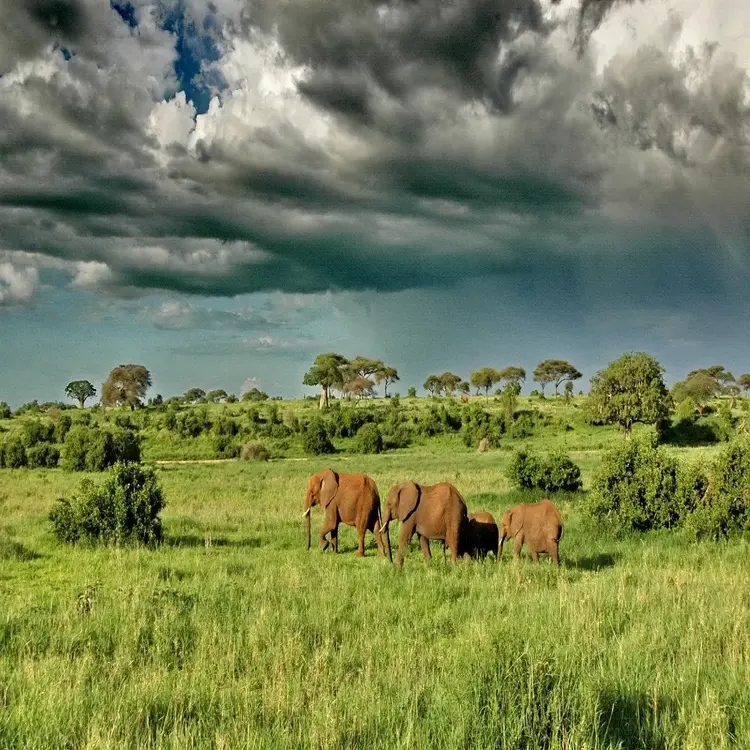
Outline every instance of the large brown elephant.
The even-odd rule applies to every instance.
[[[458,491],[452,484],[444,482],[429,486],[420,485],[410,481],[393,486],[389,492],[382,524],[389,556],[391,556],[389,524],[393,516],[401,522],[396,566],[402,567],[405,549],[414,534],[418,535],[423,554],[427,560],[431,557],[428,540],[441,540],[451,549],[451,560],[455,561],[459,555],[465,554],[468,519],[466,504]]]
[[[487,512],[469,513],[468,520],[469,533],[467,546],[471,555],[478,558],[483,559],[491,552],[496,555],[498,554],[499,534],[498,526],[493,516]]]
[[[518,558],[524,543],[529,547],[533,561],[538,562],[538,553],[546,553],[560,566],[558,547],[563,531],[563,524],[558,510],[550,500],[546,498],[537,503],[522,503],[512,507],[503,514],[501,521],[501,528],[498,552],[498,560],[502,557],[504,539],[515,537],[514,548],[514,558]]]
[[[311,522],[310,515],[313,507],[319,505],[325,510],[325,517],[320,533],[321,546],[324,551],[328,548],[329,542],[326,536],[330,535],[334,553],[338,551],[338,524],[343,523],[355,527],[358,534],[358,556],[365,556],[365,535],[368,530],[374,534],[380,556],[385,557],[385,550],[380,531],[381,507],[379,493],[373,480],[367,475],[355,473],[339,473],[327,468],[308,478],[305,506],[307,549],[311,547]],[[388,553],[390,559],[390,545]]]

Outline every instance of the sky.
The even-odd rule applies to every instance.
[[[745,334],[750,323],[750,9],[746,0],[242,0],[0,0],[0,398],[14,407],[29,400],[61,400],[69,380],[88,379],[98,387],[116,364],[143,363],[153,375],[151,394],[173,395],[195,386],[238,393],[252,386],[289,398],[312,392],[300,382],[318,352],[379,357],[400,371],[399,392],[447,369],[464,377],[481,366],[522,365],[529,374],[542,358],[566,358],[585,375],[577,386],[587,391],[589,378],[625,351],[647,351],[664,364],[668,384],[695,368],[720,363],[738,375],[750,370]]]

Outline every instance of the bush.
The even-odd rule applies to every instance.
[[[263,444],[259,442],[248,442],[242,447],[241,456],[242,459],[248,461],[267,461],[269,457],[269,453]]]
[[[227,435],[219,435],[214,440],[214,450],[219,457],[228,458],[237,458],[240,453],[240,446]]]
[[[355,452],[365,454],[381,453],[383,449],[383,439],[379,427],[373,423],[362,425],[357,433],[355,441]]]
[[[62,467],[70,471],[102,471],[118,462],[139,462],[141,457],[139,437],[130,430],[118,430],[111,432],[98,428],[88,428],[81,426],[73,426],[67,435],[62,449]]]
[[[7,402],[2,401],[0,404],[0,419],[10,419],[12,414],[11,410]]]
[[[54,440],[54,428],[52,424],[48,424],[38,421],[29,421],[24,423],[20,433],[21,439],[25,448],[29,448],[41,443],[50,442]]]
[[[504,420],[500,415],[487,412],[476,402],[464,409],[462,420],[461,434],[464,444],[468,447],[478,447],[479,442],[485,438],[488,442],[490,447],[497,447],[505,428]]]
[[[302,436],[303,447],[306,453],[313,455],[320,455],[333,453],[335,449],[329,438],[325,425],[320,418],[313,418],[306,426]]]
[[[63,443],[68,432],[72,425],[72,418],[66,414],[62,414],[58,419],[54,429],[54,441],[58,443]]]
[[[555,452],[544,458],[524,449],[515,452],[507,469],[507,476],[512,483],[521,488],[536,488],[548,492],[557,492],[561,491],[574,492],[581,488],[581,476],[580,469],[568,456],[561,452]]]
[[[208,418],[207,411],[203,408],[197,409],[190,409],[180,414],[176,419],[178,432],[184,437],[198,437],[202,432],[207,431],[211,428],[211,424]]]
[[[697,470],[680,467],[676,459],[669,456],[663,448],[657,446],[655,436],[629,441],[605,454],[601,467],[594,479],[590,510],[591,515],[598,520],[606,520],[621,528],[642,531],[680,526],[695,508],[706,485],[706,480]]]
[[[27,449],[26,452],[27,463],[30,468],[57,468],[60,457],[60,450],[55,446],[47,443],[43,443]]]
[[[416,398],[417,394],[416,387],[410,386],[407,390],[407,394],[409,398]]]
[[[56,501],[50,513],[54,533],[60,541],[71,543],[82,541],[119,544],[133,541],[152,546],[162,539],[162,526],[159,514],[165,505],[162,490],[158,483],[153,469],[136,464],[116,463],[101,485],[96,485],[89,477],[82,481],[78,491],[71,500],[61,499]]]
[[[720,454],[711,468],[710,488],[701,495],[701,499],[686,524],[695,536],[700,538],[721,539],[737,533],[750,531],[750,445],[746,439],[742,439],[728,445]]]
[[[23,443],[19,437],[15,436],[10,438],[5,442],[0,455],[0,465],[4,468],[21,468],[27,465],[27,458]]]
[[[234,419],[222,415],[214,422],[212,430],[216,436],[225,436],[232,437],[237,435],[239,431],[239,426]]]

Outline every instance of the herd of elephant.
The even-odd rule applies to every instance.
[[[413,536],[417,535],[425,559],[431,558],[429,540],[442,540],[444,557],[446,548],[450,549],[452,562],[459,558],[485,557],[491,551],[501,560],[504,540],[514,538],[514,557],[518,558],[525,543],[536,563],[539,553],[547,553],[559,567],[558,546],[562,535],[563,527],[559,511],[548,498],[536,503],[523,503],[513,506],[503,514],[499,528],[491,514],[486,512],[469,513],[464,499],[452,483],[444,482],[428,486],[409,481],[394,485],[389,491],[382,517],[380,496],[372,477],[358,473],[338,473],[329,468],[309,477],[306,494],[306,521],[307,549],[311,546],[311,509],[319,505],[326,514],[320,533],[320,540],[323,551],[332,545],[333,551],[338,552],[338,527],[340,523],[356,527],[358,535],[358,556],[364,556],[366,531],[373,532],[379,554],[393,562],[389,530],[390,521],[397,518],[401,523],[396,565],[402,567],[406,548]]]

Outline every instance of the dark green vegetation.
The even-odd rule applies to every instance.
[[[514,502],[538,499],[539,493],[512,490],[505,478],[508,453],[414,452],[282,462],[170,466],[156,470],[166,498],[162,544],[156,549],[56,544],[47,516],[57,496],[71,496],[81,476],[58,470],[6,470],[0,474],[0,696],[0,744],[5,747],[317,747],[731,748],[750,744],[750,580],[747,541],[691,543],[682,530],[638,535],[605,530],[587,520],[585,494],[556,497],[565,523],[561,569],[509,559],[444,565],[438,550],[427,564],[413,541],[407,568],[400,572],[378,558],[370,536],[365,560],[355,558],[356,532],[343,526],[339,556],[305,549],[301,514],[306,476],[332,460],[340,468],[367,471],[383,492],[405,475],[426,483],[449,479],[461,489],[471,510],[488,510],[497,517]],[[599,464],[596,453],[574,452],[588,488]]]

